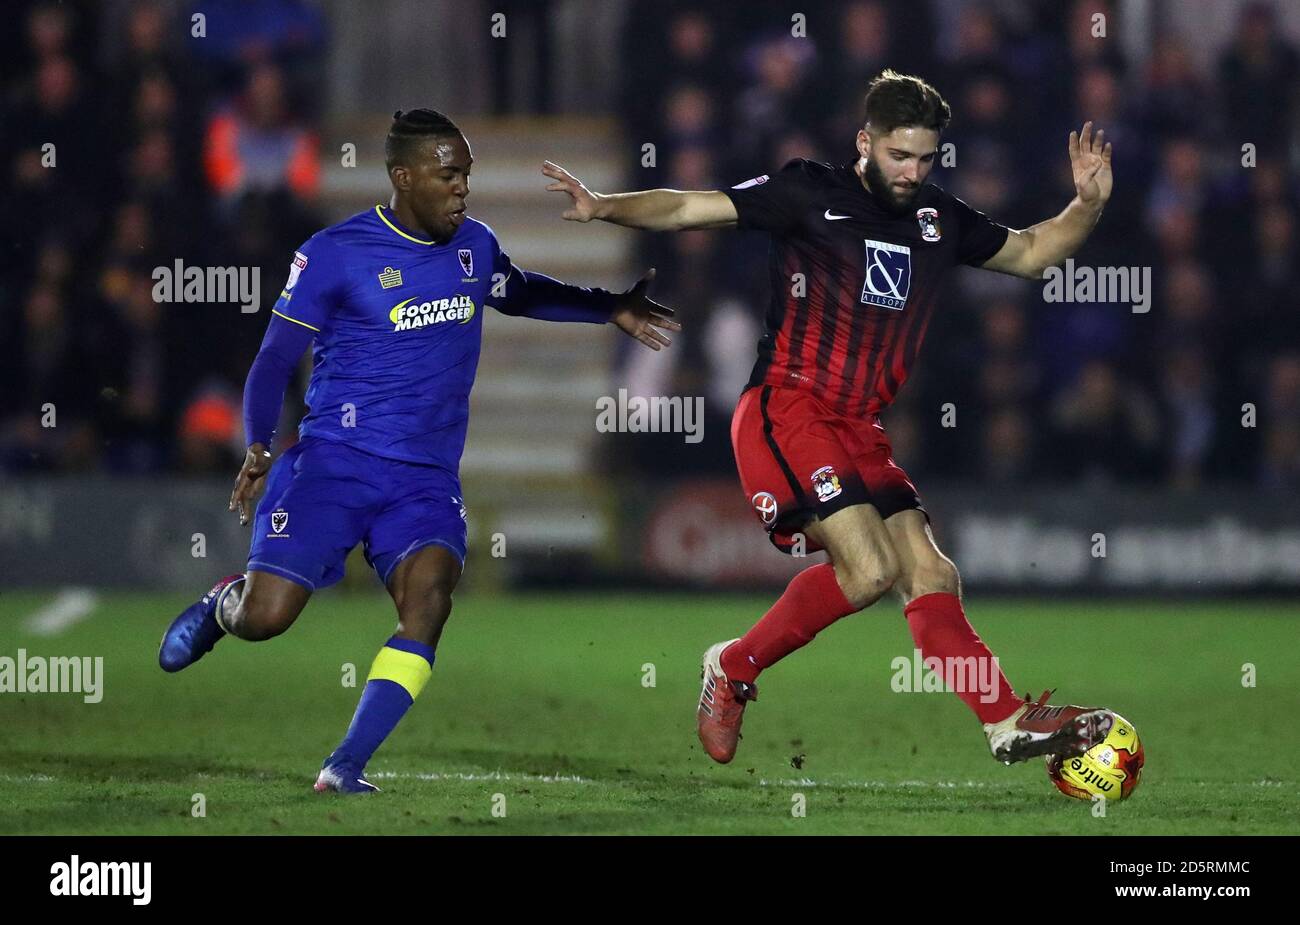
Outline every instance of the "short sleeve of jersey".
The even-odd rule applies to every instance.
[[[738,215],[737,227],[778,233],[790,231],[797,225],[801,211],[808,204],[809,192],[804,159],[795,159],[786,164],[776,175],[765,175],[748,180],[723,191],[731,198]]]
[[[318,332],[324,327],[336,304],[342,289],[344,270],[338,246],[319,234],[306,241],[293,255],[284,287],[273,308],[273,314]]]
[[[951,197],[951,206],[956,212],[958,231],[958,246],[957,261],[961,264],[978,267],[996,254],[1006,242],[1009,231],[1006,226],[996,222],[983,213],[974,209],[959,198]]]

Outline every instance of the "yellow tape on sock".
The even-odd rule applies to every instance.
[[[367,681],[380,679],[391,681],[400,685],[409,693],[414,701],[432,676],[432,669],[428,661],[419,655],[384,646],[376,657],[372,665]]]

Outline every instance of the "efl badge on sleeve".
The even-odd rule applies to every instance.
[[[284,288],[286,292],[291,291],[296,284],[303,269],[307,266],[308,258],[300,252],[295,251],[286,284]]]
[[[925,207],[917,210],[916,215],[924,241],[931,242],[940,241],[941,233],[938,220],[938,211],[930,207]]]
[[[825,466],[815,471],[811,478],[814,491],[819,502],[826,502],[840,495],[842,491],[842,486],[832,466]]]

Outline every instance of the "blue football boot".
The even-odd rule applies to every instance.
[[[224,577],[199,601],[188,608],[175,618],[163,636],[159,651],[159,664],[165,671],[176,672],[188,666],[206,654],[225,633],[215,620],[215,612],[226,590],[234,584],[245,579],[243,574]]]
[[[363,778],[363,771],[344,764],[330,765],[328,758],[314,785],[314,791],[320,793],[331,791],[347,794],[377,793],[382,791]]]

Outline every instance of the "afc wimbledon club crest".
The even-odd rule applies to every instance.
[[[936,242],[940,240],[941,234],[938,219],[938,212],[935,208],[926,207],[917,210],[916,215],[924,241],[931,242]]]
[[[278,535],[283,533],[287,526],[288,512],[283,510],[277,510],[272,512],[271,517],[271,524],[273,532]]]
[[[812,475],[812,484],[816,495],[819,502],[825,502],[841,494],[842,488],[837,476],[831,466],[825,466],[815,471]]]
[[[473,255],[471,249],[458,249],[458,257],[466,279],[473,277]]]
[[[765,491],[761,491],[753,495],[751,502],[756,512],[765,526],[771,526],[776,519],[778,504],[773,494]]]

